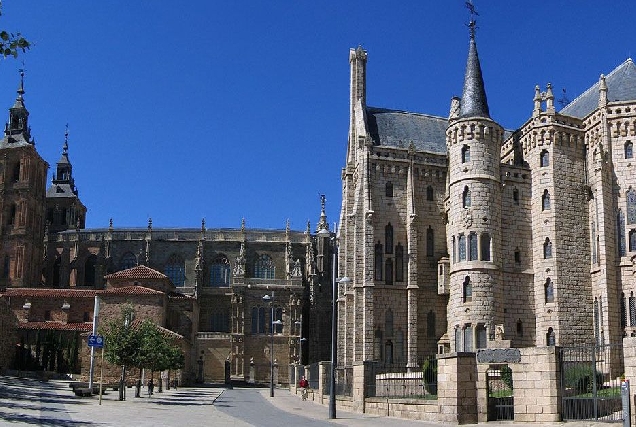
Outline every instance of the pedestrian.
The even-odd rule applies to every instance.
[[[301,396],[303,401],[307,400],[307,397],[309,384],[307,380],[304,376],[302,376],[300,381],[299,382],[299,386],[301,390]]]
[[[148,382],[148,394],[149,396],[153,395],[154,383],[152,378],[150,378]]]

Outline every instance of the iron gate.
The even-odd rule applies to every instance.
[[[488,421],[507,420],[514,420],[514,400],[513,393],[512,370],[506,365],[499,365],[497,366],[491,366],[486,372],[488,400]]]
[[[620,377],[623,373],[623,353],[622,344],[608,345],[577,347],[565,347],[560,350],[561,374],[562,420],[590,420],[610,422],[621,422],[623,418]]]

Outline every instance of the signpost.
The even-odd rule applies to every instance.
[[[100,376],[99,399],[99,405],[101,405],[102,399],[103,370],[104,346],[104,337],[101,335],[90,334],[88,337],[88,346],[91,347],[91,352],[93,352],[95,348],[101,348],[101,355]],[[92,391],[92,385],[91,387],[91,393]]]

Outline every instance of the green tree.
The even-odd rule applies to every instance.
[[[12,56],[17,58],[19,51],[25,52],[31,47],[31,43],[26,39],[18,32],[16,33],[12,33],[4,30],[0,30],[0,50],[2,53],[3,57]],[[0,1],[0,16],[2,13],[2,4],[1,0]]]
[[[183,354],[179,348],[173,344],[171,339],[150,320],[146,319],[140,326],[142,343],[140,344],[139,367],[149,369],[152,377],[154,372],[159,372],[171,369],[178,369],[182,366]],[[159,387],[158,392],[162,392],[162,381],[159,381]]]
[[[120,380],[119,395],[119,400],[125,400],[125,390],[126,370],[130,367],[139,366],[139,356],[140,352],[139,345],[141,341],[140,328],[133,327],[132,322],[134,318],[134,310],[131,304],[127,304],[122,307],[120,316],[106,323],[101,332],[105,339],[104,356],[108,362],[115,365],[122,366],[122,372]]]

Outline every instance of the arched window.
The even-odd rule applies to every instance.
[[[378,281],[382,281],[383,259],[383,249],[382,245],[379,241],[375,246],[375,264],[374,266],[375,270],[374,279]]]
[[[254,334],[261,334],[265,333],[265,307],[252,307],[252,317],[251,332]]]
[[[84,286],[94,286],[96,283],[96,273],[97,255],[92,254],[87,257],[85,262],[84,269]]]
[[[514,255],[515,262],[516,264],[520,264],[521,262],[521,253],[519,247],[515,248]]]
[[[471,195],[470,190],[467,185],[464,189],[462,196],[462,206],[465,208],[467,208],[471,206]]]
[[[627,224],[636,224],[636,190],[630,187],[630,188],[627,192],[626,196],[627,206]]]
[[[390,254],[394,253],[393,252],[393,228],[390,222],[385,227],[385,253]]]
[[[550,210],[550,195],[547,189],[545,190],[544,191],[542,197],[542,211]]]
[[[123,270],[131,268],[137,266],[137,257],[131,252],[126,252],[121,258],[119,264],[120,270]]]
[[[523,335],[523,322],[520,320],[522,319],[518,319],[516,323],[516,330],[517,336],[522,337]]]
[[[427,201],[433,201],[434,199],[434,191],[432,186],[428,186],[426,192]]]
[[[454,339],[455,343],[455,352],[461,352],[463,351],[462,332],[460,328],[459,327],[455,327],[455,335]]]
[[[553,328],[549,327],[547,332],[546,335],[546,342],[547,346],[555,346],[555,334]]]
[[[544,291],[545,303],[553,303],[554,301],[554,291],[553,284],[550,278],[547,278],[545,283],[544,286]]]
[[[391,258],[387,258],[385,262],[385,282],[388,286],[393,284],[393,262]]]
[[[629,251],[632,252],[636,251],[636,230],[630,230],[629,233]]]
[[[465,280],[463,283],[463,302],[468,302],[472,301],[472,284],[470,281],[470,277],[466,276]]]
[[[624,149],[625,159],[629,159],[633,158],[633,145],[631,141],[627,141],[625,144]]]
[[[476,327],[476,348],[486,348],[487,346],[487,330],[485,325],[483,324],[478,324]]]
[[[549,166],[549,154],[548,150],[542,150],[540,156],[540,166],[543,167]]]
[[[433,257],[434,255],[434,232],[431,226],[429,226],[427,230],[426,239],[426,256],[429,257]]]
[[[254,276],[255,278],[264,279],[275,279],[275,266],[271,256],[265,254],[261,254],[257,259],[255,263]]]
[[[388,197],[393,197],[393,185],[390,181],[385,184],[385,196]]]
[[[430,310],[427,315],[427,336],[430,337],[436,337],[436,318],[435,313],[431,310]]]
[[[183,258],[176,254],[172,254],[168,259],[165,265],[164,270],[164,274],[170,279],[174,286],[179,287],[183,287],[185,284],[185,263]]]
[[[478,249],[477,234],[474,232],[470,232],[468,236],[468,244],[469,246],[468,259],[472,261],[478,260]]]
[[[396,282],[404,282],[404,250],[402,245],[399,242],[396,247],[395,260],[395,278]]]
[[[230,284],[230,265],[228,260],[225,255],[221,254],[216,256],[214,260],[210,266],[210,287],[228,287]]]
[[[552,244],[549,238],[546,238],[544,243],[543,250],[544,255],[544,259],[548,259],[552,258]]]
[[[461,159],[462,163],[465,163],[470,161],[470,148],[468,145],[464,145],[462,148],[461,153]]]
[[[460,234],[458,237],[458,243],[459,261],[465,261],[466,259],[466,238],[464,234]]]
[[[491,239],[489,234],[487,233],[482,233],[480,237],[481,241],[480,247],[481,251],[481,260],[484,261],[490,261],[490,256],[491,252],[490,249]]]
[[[625,226],[625,218],[623,213],[621,209],[619,209],[617,215],[617,231],[618,241],[617,243],[619,256],[625,256],[626,254]]]
[[[519,190],[515,188],[514,190],[513,188],[513,201],[515,205],[519,205]]]

